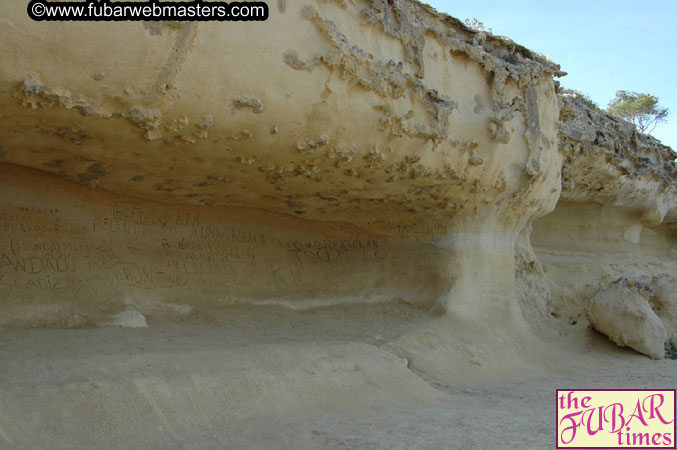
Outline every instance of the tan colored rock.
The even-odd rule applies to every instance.
[[[560,147],[566,156],[562,172],[562,200],[584,203],[592,201],[608,206],[638,210],[637,222],[647,226],[658,226],[664,221],[669,222],[677,220],[677,169],[675,152],[651,136],[639,133],[631,123],[611,116],[603,111],[590,108],[573,95],[564,91],[561,95],[564,105],[562,112],[562,128],[560,134]]]
[[[131,328],[147,328],[148,325],[144,316],[133,303],[127,303],[125,310],[113,316],[109,321],[105,321],[100,324],[104,325]]]
[[[84,231],[77,239],[106,248],[108,268],[86,266],[75,294],[44,295],[31,292],[22,267],[25,257],[47,258],[48,254],[13,255],[10,242],[26,238],[16,227],[0,244],[0,251],[7,256],[2,268],[10,284],[21,278],[2,301],[32,324],[40,316],[73,324],[80,307],[111,315],[122,299],[149,290],[162,301],[173,303],[259,303],[321,304],[392,298],[418,304],[437,304],[438,309],[473,320],[520,320],[514,293],[514,246],[524,224],[553,210],[560,190],[561,155],[557,152],[560,104],[553,77],[564,75],[557,64],[506,39],[468,28],[460,22],[415,1],[327,2],[290,3],[264,23],[186,23],[157,26],[140,23],[36,23],[27,18],[23,2],[2,2],[0,15],[15,26],[0,28],[0,59],[14,62],[0,67],[0,102],[3,106],[1,161],[21,179],[18,166],[34,168],[87,187],[64,188],[82,199],[75,205],[55,194],[48,203],[61,205],[50,220],[67,221]],[[236,229],[278,241],[242,242],[238,236],[225,248],[228,232],[218,235],[217,255],[210,254],[204,241],[194,248],[202,230],[229,230],[235,225],[226,210],[243,217]],[[19,208],[46,209],[39,190],[31,194],[14,184],[3,188],[13,200],[0,205],[6,217],[16,217]],[[423,275],[417,283],[392,274],[410,266]],[[57,298],[65,303],[55,313],[43,305]],[[351,255],[337,262],[339,281],[330,266],[344,250]],[[343,275],[357,270],[356,256],[366,268],[353,278]],[[311,242],[311,248],[294,249],[294,242]],[[56,272],[61,283],[74,275]],[[94,307],[92,297],[108,299]],[[50,229],[44,237],[61,239]],[[103,201],[102,190],[115,195]],[[193,247],[177,247],[182,240]]]
[[[651,284],[653,291],[653,295],[651,298],[651,303],[658,316],[662,319],[669,334],[677,332],[677,278],[665,275],[654,278]]]
[[[597,330],[606,335],[619,346],[628,346],[639,352],[656,359],[663,359],[665,353],[664,344],[668,336],[665,328],[661,320],[654,312],[648,302],[646,297],[636,290],[627,287],[624,279],[609,286],[609,288],[599,293],[592,299],[591,304],[586,316],[592,326]]]
[[[669,282],[677,272],[677,243],[674,231],[677,218],[677,170],[674,151],[648,135],[639,134],[631,124],[585,105],[574,93],[559,89],[563,104],[561,116],[560,149],[564,156],[562,171],[562,192],[555,210],[550,214],[534,221],[530,242],[544,270],[543,276],[549,286],[550,296],[549,309],[555,321],[550,323],[564,335],[577,334],[585,337],[587,323],[585,316],[592,298],[621,276],[653,288],[656,293],[669,291]],[[669,332],[674,326],[669,318],[670,302],[664,302],[665,294],[649,300]],[[666,289],[657,285],[668,281]]]
[[[28,18],[22,1],[2,2],[0,14],[15,26],[0,28],[0,60],[13,61],[0,67],[0,96],[7,119],[0,122],[4,145],[2,161],[37,168],[89,186],[173,204],[253,207],[314,219],[368,223],[373,216],[397,215],[423,222],[436,218],[471,229],[502,200],[502,211],[523,204],[529,212],[547,211],[556,196],[547,189],[558,188],[557,122],[560,102],[554,92],[553,76],[561,73],[558,65],[506,39],[478,33],[418,2],[314,2],[288,4],[282,13],[272,14],[266,23],[187,23],[158,26],[141,23],[35,23]],[[43,46],[47,39],[60,49]],[[540,196],[540,184],[549,186]]]
[[[677,256],[675,168],[667,148],[600,111],[589,110],[558,87],[559,65],[504,38],[474,29],[415,0],[278,0],[267,22],[37,23],[26,17],[26,0],[0,1],[0,448],[110,448],[167,449],[189,442],[197,448],[472,448],[502,448],[512,443],[486,434],[487,420],[515,419],[536,438],[545,436],[542,412],[530,408],[552,393],[552,373],[600,374],[601,359],[574,352],[595,337],[585,319],[620,343],[659,359],[662,336],[674,323],[671,287]],[[608,284],[623,274],[634,280],[631,286]],[[644,364],[650,369],[666,378],[663,366]]]

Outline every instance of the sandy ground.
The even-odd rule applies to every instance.
[[[363,307],[333,308],[302,312],[272,307],[244,307],[206,313],[178,322],[149,320],[150,328],[38,329],[0,329],[0,449],[504,449],[554,449],[555,388],[674,388],[677,383],[677,360],[655,361],[609,343],[603,336],[580,327],[541,347],[533,346],[534,358],[520,370],[497,372],[484,362],[493,355],[489,350],[479,362],[457,355],[447,363],[449,377],[433,376],[416,366],[416,360],[386,351],[399,336],[416,333],[438,319],[404,305],[375,305]],[[498,347],[496,356],[509,350]]]

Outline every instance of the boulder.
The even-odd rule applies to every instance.
[[[654,312],[645,297],[639,290],[630,288],[624,283],[615,283],[605,290],[599,292],[592,300],[586,316],[592,327],[606,335],[615,343],[620,346],[628,346],[639,352],[656,359],[664,358],[664,344],[667,337],[667,333],[662,321]]]

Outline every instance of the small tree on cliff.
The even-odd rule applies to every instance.
[[[648,94],[631,91],[620,90],[616,93],[616,97],[609,103],[608,112],[614,115],[634,123],[638,130],[642,133],[650,133],[655,128],[657,124],[666,120],[668,115],[668,109],[662,107],[658,104],[659,100],[656,96]]]

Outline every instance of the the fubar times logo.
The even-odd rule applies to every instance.
[[[677,449],[677,444],[675,438],[677,433],[676,414],[676,390],[613,390],[605,389],[575,390],[557,389],[556,415],[557,449],[573,448],[578,449]]]

